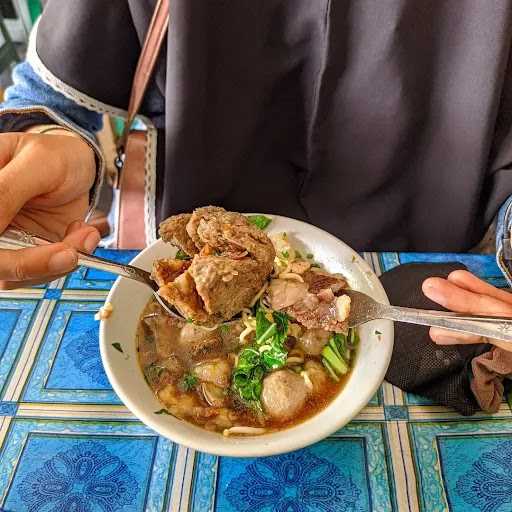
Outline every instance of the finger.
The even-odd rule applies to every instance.
[[[440,344],[469,344],[482,343],[484,342],[482,337],[477,335],[461,333],[460,332],[443,329],[435,327],[430,327],[430,336],[433,341]]]
[[[101,237],[97,229],[89,225],[82,221],[75,221],[67,228],[66,235],[63,241],[68,245],[78,250],[91,253],[96,249],[101,239]]]
[[[472,292],[490,296],[508,303],[512,305],[512,294],[504,290],[495,287],[480,279],[470,272],[463,270],[457,270],[450,274],[447,279],[458,286]]]
[[[488,343],[492,344],[506,351],[512,351],[512,344],[504,341],[492,339],[474,335],[460,333],[453,331],[445,330],[433,327],[430,330],[430,336],[435,343],[439,345],[471,344]]]
[[[430,278],[425,280],[422,286],[423,291],[426,296],[433,301],[450,310],[457,312],[463,312],[471,314],[488,314],[492,316],[512,316],[512,304],[480,293],[475,293],[461,288],[449,281],[441,278]]]
[[[0,281],[13,281],[20,282],[43,279],[47,280],[49,276],[68,273],[76,267],[77,263],[77,254],[75,250],[63,243],[55,243],[47,246],[17,250],[0,250]]]

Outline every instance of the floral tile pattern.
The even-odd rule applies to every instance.
[[[21,511],[66,511],[114,512],[147,510],[162,506],[167,498],[176,448],[171,442],[162,439],[141,425],[129,423],[100,423],[93,425],[74,422],[15,420],[2,452],[0,481],[10,480],[9,488],[4,487],[3,504],[6,510]]]
[[[478,511],[491,512],[507,512],[512,510],[512,482],[510,470],[510,463],[512,455],[512,421],[490,419],[473,421],[411,423],[409,427],[411,432],[411,439],[416,461],[416,470],[421,482],[421,498],[422,509],[432,511],[474,512]]]
[[[99,352],[98,335],[98,324],[93,317],[103,303],[94,301],[57,301],[41,343],[40,349],[27,384],[23,397],[23,401],[44,402],[67,402],[108,403],[115,404],[120,403],[112,389],[104,372]]]
[[[332,511],[511,512],[512,411],[505,403],[494,417],[463,418],[419,396],[404,393],[385,383],[356,420],[316,445],[276,457],[243,459],[210,456],[175,445],[135,420],[123,406],[111,388],[102,367],[98,344],[98,325],[93,318],[116,277],[102,272],[79,269],[69,277],[33,291],[0,295],[0,512],[80,512],[235,512],[328,512]],[[499,286],[505,285],[492,256],[384,253],[364,255],[379,273],[404,263],[426,261],[460,261],[484,279]],[[127,263],[135,253],[100,250],[98,254]]]
[[[364,424],[352,423],[332,437],[305,449],[275,457],[240,459],[224,457],[220,458],[202,454],[196,458],[192,497],[194,510],[210,510],[215,504],[215,510],[230,512],[265,512],[269,510],[310,512],[315,511],[333,511],[344,510],[358,512],[377,510],[384,512],[393,510],[392,484],[388,477],[390,469],[386,457],[383,424]]]

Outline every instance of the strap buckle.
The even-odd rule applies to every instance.
[[[126,156],[124,146],[119,146],[116,151],[116,157],[114,160],[114,164],[116,171],[112,179],[112,185],[115,189],[119,189],[120,183],[121,173],[124,165]]]

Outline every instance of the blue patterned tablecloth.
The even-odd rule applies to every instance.
[[[482,414],[467,418],[385,383],[371,402],[352,423],[322,442],[297,452],[270,458],[248,459],[219,458],[183,448],[161,437],[135,419],[121,404],[103,372],[98,347],[98,326],[93,317],[113,283],[113,276],[97,271],[80,269],[69,277],[44,287],[0,293],[0,509],[13,512],[31,511],[46,512],[208,511],[277,512],[343,511],[512,512],[512,412],[505,402],[494,416]],[[478,275],[501,288],[506,284],[491,256],[408,254],[364,254],[378,274],[402,263],[414,261],[461,261]],[[128,262],[135,254],[128,252],[99,251],[105,256]]]

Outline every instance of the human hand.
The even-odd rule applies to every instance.
[[[0,249],[0,289],[9,289],[36,284],[52,280],[74,269],[77,263],[77,249],[91,253],[99,242],[100,238],[98,231],[83,222],[89,203],[89,192],[95,180],[95,162],[93,150],[79,137],[63,130],[46,134],[14,133],[0,134],[0,234],[10,224],[24,230],[61,242],[42,247],[13,251]]]
[[[459,270],[453,272],[445,279],[435,277],[425,280],[422,287],[424,294],[431,300],[452,311],[456,312],[494,316],[512,317],[512,294],[488,284],[467,271]],[[492,339],[484,338],[474,335],[467,335],[434,327],[430,327],[430,336],[434,342],[441,345],[460,344],[491,343],[505,350],[512,351],[512,344]]]

